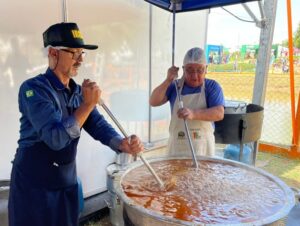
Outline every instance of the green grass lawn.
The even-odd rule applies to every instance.
[[[300,160],[287,158],[287,157],[277,154],[263,152],[259,152],[257,156],[257,159],[256,166],[276,176],[286,183],[289,186],[295,188],[300,189]]]
[[[208,68],[208,71],[211,72],[231,72],[235,71],[250,72],[254,72],[256,67],[256,65],[252,63],[246,62],[239,62],[236,67],[234,64],[234,62],[230,62],[227,64],[210,64]]]

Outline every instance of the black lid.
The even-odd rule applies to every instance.
[[[50,45],[54,47],[56,46],[60,46],[72,48],[81,48],[93,50],[98,48],[98,46],[96,45],[88,45],[84,44],[83,38],[76,23],[59,23],[51,26],[43,33],[43,37],[44,47],[46,47]]]

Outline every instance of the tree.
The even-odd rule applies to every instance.
[[[288,47],[288,40],[283,40],[281,44],[283,47]]]
[[[298,27],[295,33],[294,32],[293,41],[293,46],[299,48],[300,48],[300,24],[299,22]],[[289,42],[287,41],[289,40],[283,40],[281,44],[282,46],[287,47],[288,47]]]
[[[300,48],[300,24],[299,22],[298,27],[295,33],[294,34],[293,40],[294,44],[295,47]]]

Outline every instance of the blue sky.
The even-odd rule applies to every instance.
[[[259,42],[260,29],[253,23],[243,22],[235,18],[220,8],[215,8],[210,11],[208,26],[208,32],[207,43],[210,44],[223,45],[226,47],[237,47],[243,44],[258,44]],[[280,43],[284,40],[288,39],[287,16],[286,0],[278,0],[277,5],[277,9],[273,39],[273,43]],[[300,21],[300,13],[296,13],[300,11],[300,0],[291,0],[292,9],[293,31],[296,31],[298,25]],[[240,4],[238,5],[223,7],[232,12],[236,15],[244,19],[248,20],[252,20],[248,14]],[[246,3],[252,10],[256,16],[256,17],[260,18],[259,8],[257,2]]]

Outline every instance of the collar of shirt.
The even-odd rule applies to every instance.
[[[46,78],[49,80],[53,87],[57,90],[64,90],[65,88],[65,87],[57,77],[53,71],[49,68],[48,68],[45,74]],[[80,94],[80,90],[79,85],[77,85],[73,79],[70,79],[69,84],[71,91],[76,94]]]
[[[201,92],[202,84],[201,86],[193,87],[189,86],[186,84],[184,84],[182,91],[181,95],[182,94],[183,95],[192,94],[199,93]]]
[[[81,91],[80,87],[78,84],[77,85],[73,79],[70,79],[69,83],[70,89],[69,91],[66,87],[65,89],[65,87],[57,77],[53,71],[49,68],[48,68],[45,74],[45,76],[49,81],[53,87],[55,89],[58,91],[63,91],[63,92],[66,97],[66,105],[71,108],[78,108],[82,100]]]

